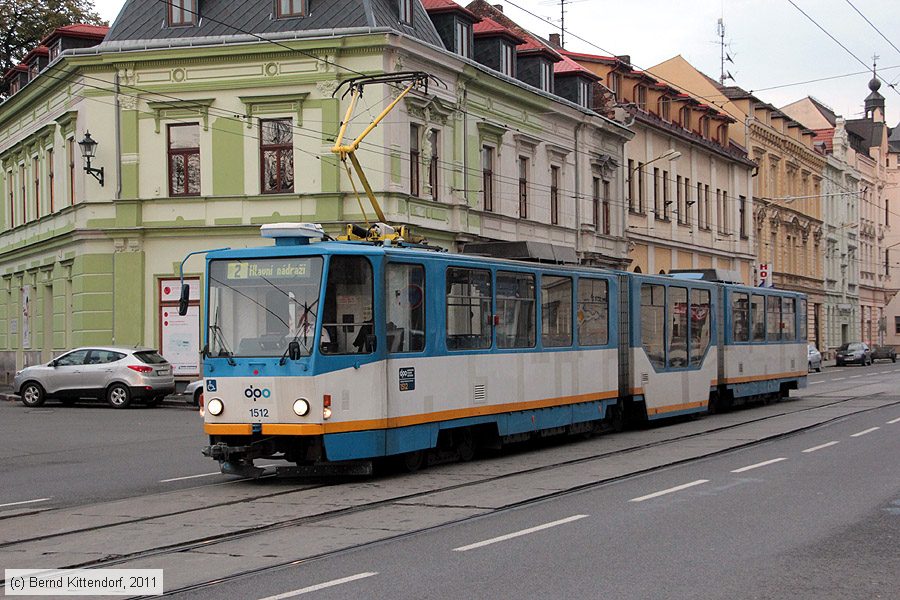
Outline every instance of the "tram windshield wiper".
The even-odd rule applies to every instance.
[[[308,355],[312,353],[309,344],[310,337],[315,338],[315,331],[314,331],[316,315],[312,310],[319,300],[315,300],[312,304],[303,303],[303,312],[298,321],[298,328],[295,334],[287,346],[279,361],[279,366],[284,366],[292,344],[299,342],[302,335],[305,338],[302,344]]]

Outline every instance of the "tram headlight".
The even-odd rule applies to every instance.
[[[212,398],[206,405],[206,409],[211,415],[216,416],[221,415],[224,410],[224,404],[221,399],[217,398]]]
[[[302,417],[308,414],[310,409],[309,402],[304,398],[298,398],[293,404],[293,410],[295,414]]]
[[[326,407],[324,408],[323,409],[323,419],[328,419],[332,416],[332,412],[331,408]]]

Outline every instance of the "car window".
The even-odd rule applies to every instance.
[[[167,360],[155,351],[140,351],[134,353],[134,356],[143,362],[147,364],[167,364]]]
[[[60,357],[56,361],[56,366],[68,366],[83,365],[88,354],[88,350],[76,350]]]
[[[115,362],[125,357],[124,353],[107,350],[92,350],[87,361],[88,364],[105,364]]]
[[[842,344],[838,349],[838,351],[844,351],[849,349],[849,344],[845,343],[846,344]]]

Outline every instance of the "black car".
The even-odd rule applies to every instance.
[[[864,366],[872,364],[872,354],[870,348],[864,343],[856,342],[854,343],[845,343],[838,348],[836,355],[836,366],[842,366],[846,364],[856,363]]]
[[[873,360],[891,360],[891,362],[896,362],[896,350],[891,346],[875,346],[872,351],[871,358]]]

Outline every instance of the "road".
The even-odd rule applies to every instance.
[[[900,431],[900,405],[857,415],[788,437],[482,517],[359,548],[180,596],[186,598],[265,598],[298,591],[316,598],[577,598],[732,599],[736,598],[853,599],[895,598],[900,586]]]

